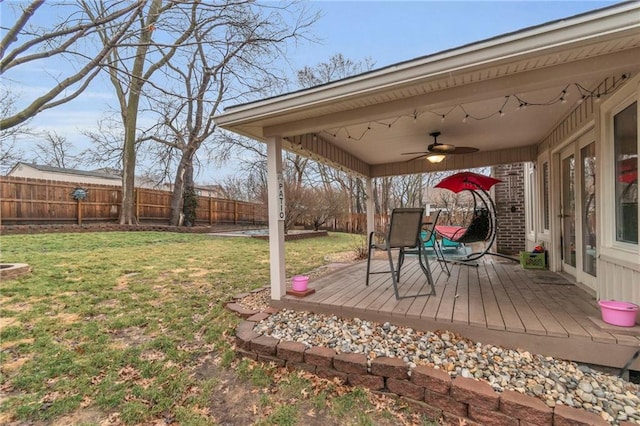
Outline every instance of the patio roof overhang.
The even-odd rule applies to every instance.
[[[281,136],[285,148],[364,176],[376,177],[450,169],[458,169],[536,160],[540,141],[586,96],[589,101],[606,96],[625,78],[640,72],[640,1],[621,4],[405,62],[320,86],[229,108],[214,119],[223,128],[260,141]],[[466,155],[449,155],[443,163],[433,164],[401,153],[424,151],[432,140],[427,134],[434,131],[441,131],[439,142],[478,148],[478,153]]]

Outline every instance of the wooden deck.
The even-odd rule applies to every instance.
[[[640,326],[628,328],[611,326],[602,322],[595,298],[560,274],[542,270],[524,270],[517,264],[507,260],[486,256],[477,268],[463,265],[451,265],[451,276],[445,275],[436,261],[431,262],[437,295],[395,299],[390,274],[372,275],[370,285],[365,287],[366,261],[348,266],[310,282],[309,286],[316,289],[315,293],[303,298],[287,296],[280,301],[271,301],[275,307],[352,317],[379,322],[389,322],[422,330],[446,329],[483,343],[523,349],[548,356],[619,368],[623,366],[640,347]],[[399,286],[400,296],[428,291],[425,276],[420,269],[416,257],[407,257]],[[384,270],[386,261],[374,260],[372,270]],[[630,368],[640,371],[640,358]]]

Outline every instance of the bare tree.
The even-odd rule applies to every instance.
[[[345,196],[346,213],[348,218],[347,226],[349,231],[354,231],[352,218],[354,213],[364,213],[365,197],[364,184],[361,178],[357,177],[350,173],[343,172],[325,164],[313,162],[313,172],[317,175],[325,189],[330,188],[337,191],[341,191]],[[375,66],[374,61],[368,57],[361,61],[354,61],[346,58],[341,54],[336,54],[327,60],[312,67],[307,66],[297,72],[298,84],[302,87],[312,87],[341,79],[370,70]],[[340,213],[330,202],[327,208],[336,215]],[[327,202],[340,197],[326,197]]]
[[[122,169],[123,145],[123,133],[121,123],[113,117],[108,117],[101,119],[98,123],[98,129],[94,131],[87,130],[82,132],[91,142],[91,146],[79,154],[79,160],[82,165],[92,165],[96,167],[107,168],[118,170],[120,173]]]
[[[114,88],[119,104],[124,133],[122,165],[123,172],[122,199],[122,207],[120,211],[120,224],[132,224],[134,219],[134,196],[138,108],[144,85],[154,73],[168,62],[175,53],[177,48],[190,37],[194,27],[188,26],[169,42],[165,50],[158,44],[152,44],[152,34],[160,16],[175,7],[177,3],[171,2],[163,6],[162,0],[150,0],[142,5],[136,24],[136,30],[120,44],[109,48],[106,59],[110,80]],[[93,19],[105,13],[106,5],[100,2],[84,3],[84,12]],[[103,27],[98,29],[103,47],[108,47],[113,36],[121,31],[121,27]],[[147,56],[152,45],[157,55],[147,63]]]
[[[361,61],[354,61],[346,58],[341,54],[335,54],[326,62],[319,63],[314,67],[306,66],[297,72],[297,78],[299,86],[304,87],[311,87],[316,86],[341,79],[370,70],[376,65],[370,56]]]
[[[152,140],[161,144],[156,150],[160,158],[165,159],[174,157],[177,162],[173,188],[170,224],[179,225],[183,205],[184,193],[194,186],[194,163],[197,153],[206,141],[214,142],[215,124],[212,119],[223,101],[245,97],[252,93],[264,91],[281,78],[262,66],[278,51],[279,45],[294,37],[313,21],[307,17],[291,28],[281,27],[272,15],[262,16],[250,13],[253,8],[246,4],[235,3],[220,7],[208,9],[206,14],[209,25],[198,25],[194,32],[194,45],[184,52],[184,61],[179,64],[168,63],[168,68],[184,86],[174,95],[160,96],[151,102],[161,114],[152,134],[143,136],[140,140]],[[218,160],[223,159],[223,150],[218,150]],[[236,13],[229,13],[229,8],[236,9]],[[166,167],[171,166],[170,162],[165,162]]]
[[[316,231],[322,226],[328,223],[330,219],[338,217],[345,210],[344,207],[347,203],[346,194],[331,187],[325,187],[323,188],[315,188],[310,191],[312,201],[308,207],[306,214],[310,223]]]
[[[423,203],[423,174],[415,174],[413,175],[396,176],[391,179],[392,184],[390,187],[392,202],[392,207],[420,207]]]
[[[27,159],[25,152],[21,148],[16,146],[16,140],[0,140],[0,175],[6,175],[16,163],[26,161]]]
[[[82,12],[81,2],[73,3],[46,2],[42,0],[33,0],[26,6],[19,2],[14,2],[16,12],[14,21],[4,18],[2,22],[14,22],[11,26],[1,26],[5,36],[0,40],[0,73],[6,82],[27,66],[37,65],[45,69],[49,60],[59,58],[73,62],[59,75],[50,75],[53,82],[52,87],[33,99],[27,101],[26,106],[0,119],[0,129],[8,129],[19,125],[43,111],[70,101],[82,93],[97,74],[103,61],[117,44],[122,41],[144,5],[145,1],[113,1],[98,14],[91,16]],[[95,52],[84,48],[103,28],[114,28],[107,40],[103,40],[103,47]],[[59,20],[45,27],[35,23],[37,15],[62,16]],[[63,12],[56,8],[64,8]]]
[[[296,154],[285,153],[283,164],[285,183],[286,211],[285,228],[289,229],[294,223],[307,221],[316,227],[323,225],[331,218],[348,212],[350,218],[352,212],[364,212],[365,197],[364,184],[360,178]],[[339,54],[330,58],[327,62],[318,64],[314,67],[306,67],[297,72],[297,82],[300,87],[310,87],[343,78],[373,68],[373,62],[369,59],[358,62],[345,59],[343,55]],[[263,145],[243,138],[229,138],[226,143],[234,146],[234,152],[238,155],[241,167],[248,181],[263,194],[263,201],[266,202],[266,154]],[[338,200],[343,204],[335,204]]]
[[[79,164],[78,158],[74,151],[74,146],[64,137],[59,135],[54,131],[47,131],[44,136],[44,141],[38,142],[36,144],[35,158],[42,164],[60,168],[76,168]]]
[[[28,121],[26,121],[10,128],[0,128],[0,173],[4,175],[18,162],[23,161],[27,161],[27,156],[24,150],[18,144],[18,138],[23,137],[29,137],[33,136],[34,132],[28,125]],[[6,117],[11,116],[14,112],[16,99],[10,91],[3,91],[0,95],[0,121]]]
[[[160,143],[162,147],[153,148],[166,167],[176,166],[171,223],[176,225],[179,221],[185,188],[192,188],[196,154],[204,142],[213,135],[215,128],[212,118],[223,101],[243,100],[247,93],[259,91],[272,82],[274,74],[269,69],[269,64],[287,41],[302,36],[304,31],[316,18],[301,14],[293,27],[287,25],[280,13],[287,12],[291,4],[283,3],[274,8],[247,1],[228,0],[217,3],[190,1],[164,3],[160,0],[151,0],[139,23],[139,32],[129,45],[120,45],[109,54],[110,77],[119,101],[124,130],[123,159],[123,196],[120,223],[133,222],[133,185],[136,163],[136,144],[148,141]],[[154,128],[140,133],[137,122],[142,98],[150,103],[150,110],[160,112],[158,123]],[[102,39],[109,40],[106,31]],[[162,31],[156,37],[153,31]]]
[[[236,177],[226,177],[220,184],[223,197],[227,199],[251,202],[256,202],[254,187],[249,183],[248,179],[235,176]]]

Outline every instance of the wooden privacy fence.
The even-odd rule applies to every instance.
[[[326,224],[334,230],[360,234],[366,234],[367,226],[366,213],[353,213],[349,215],[344,215],[337,217],[332,221]],[[389,225],[390,216],[385,214],[385,215],[376,214],[374,218],[374,223],[375,229],[380,230],[384,229]]]
[[[0,178],[0,220],[2,224],[19,224],[32,223],[37,224],[56,223],[109,222],[118,220],[121,206],[122,190],[121,186],[114,186],[22,178],[5,176]],[[209,197],[197,196],[196,225],[233,224],[264,224],[268,221],[266,205]],[[171,211],[170,204],[171,192],[144,188],[135,188],[134,213],[139,222],[168,222]],[[78,188],[87,189],[87,197],[83,200],[75,200],[71,194]]]

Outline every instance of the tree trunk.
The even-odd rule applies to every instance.
[[[180,219],[183,213],[185,188],[194,188],[193,175],[193,160],[194,150],[189,150],[187,151],[183,151],[176,173],[171,201],[171,212],[169,224],[173,226],[179,226],[181,223]]]
[[[136,57],[133,68],[131,78],[131,84],[124,122],[125,130],[125,137],[123,149],[123,180],[122,205],[119,224],[133,224],[134,214],[134,193],[136,158],[136,138],[138,107],[142,88],[145,82],[143,76],[145,61],[147,52],[150,45],[151,35],[153,28],[152,24],[156,21],[162,4],[162,0],[154,0],[150,8],[149,15],[146,26],[141,31],[140,43],[136,51]]]
[[[135,149],[135,126],[125,126],[125,139],[123,153],[122,197],[122,205],[119,223],[133,225],[134,211],[135,169],[136,156]]]

